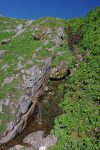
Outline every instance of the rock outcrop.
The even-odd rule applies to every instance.
[[[61,61],[57,66],[51,69],[50,74],[50,79],[53,80],[61,80],[65,78],[66,78],[66,77],[70,72],[70,70],[69,70],[65,61]]]
[[[17,102],[18,103],[17,106],[16,116],[16,120],[15,122],[11,122],[8,126],[7,130],[2,136],[0,139],[0,143],[6,143],[10,141],[12,139],[18,134],[25,129],[28,120],[34,112],[36,107],[38,104],[39,99],[40,99],[44,92],[44,87],[46,84],[48,80],[48,74],[50,70],[51,60],[51,58],[48,58],[45,63],[45,67],[44,65],[43,69],[34,69],[29,71],[26,75],[26,79],[23,84],[24,84],[24,89],[25,87],[26,91],[25,95],[21,96]],[[25,82],[29,81],[29,77],[30,79],[30,84],[27,84],[26,86]],[[31,86],[28,85],[32,84],[31,85]]]

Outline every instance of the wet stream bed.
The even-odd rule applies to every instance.
[[[63,94],[61,94],[58,90],[59,85],[65,81],[54,81],[50,83],[48,87],[48,91],[44,93],[44,96],[42,98],[42,124],[39,123],[39,119],[38,119],[39,117],[38,110],[37,108],[33,115],[30,119],[26,128],[22,132],[9,142],[0,146],[0,150],[7,150],[12,147],[16,145],[23,145],[30,146],[27,144],[23,143],[23,140],[27,135],[40,130],[45,132],[45,136],[46,136],[51,133],[50,132],[54,124],[54,121],[55,117],[56,117],[61,114],[61,110],[59,106],[59,104],[63,98]]]

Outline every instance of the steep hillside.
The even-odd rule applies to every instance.
[[[57,64],[60,60],[64,60],[67,56],[68,57],[67,61],[70,61],[72,55],[67,45],[67,36],[63,30],[66,24],[66,21],[54,19],[52,18],[43,18],[39,20],[35,21],[29,21],[16,19],[12,19],[1,17],[0,20],[0,38],[1,42],[0,49],[0,74],[1,72],[0,81],[0,97],[1,101],[0,102],[5,101],[4,103],[9,103],[8,101],[12,99],[12,105],[24,92],[24,90],[20,87],[22,82],[21,70],[25,69],[30,68],[34,65],[38,65],[40,66],[44,64],[44,59],[45,59],[51,56],[55,55],[59,56],[54,60],[53,65]],[[0,127],[0,132],[4,131],[6,127],[6,123],[10,121],[15,116],[8,114],[12,111],[7,109],[8,106],[3,105],[4,108],[2,108],[4,112],[0,114],[0,120],[1,118]],[[64,36],[64,40],[61,39],[60,36]]]
[[[30,75],[31,70],[35,67],[37,70],[44,67],[47,58],[52,57],[51,69],[48,87],[53,88],[53,82],[59,80],[57,86],[56,91],[54,95],[51,94],[53,98],[58,100],[58,104],[60,103],[62,114],[56,118],[54,122],[54,126],[51,132],[53,134],[57,137],[57,144],[49,149],[60,150],[99,150],[99,108],[100,90],[99,92],[100,86],[99,79],[100,69],[100,59],[99,55],[100,43],[100,6],[94,10],[90,11],[88,15],[84,18],[79,18],[68,20],[64,20],[57,18],[42,18],[36,21],[30,20],[12,19],[4,17],[0,17],[0,134],[4,133],[12,125],[8,123],[16,120],[16,114],[18,107],[19,101],[21,98],[27,91],[30,87],[30,80],[28,83],[27,75]],[[60,71],[60,78],[59,74]]]
[[[90,12],[87,16],[82,23],[81,29],[78,25],[82,33],[82,36],[79,42],[74,43],[74,54],[75,54],[77,58],[72,65],[75,69],[76,70],[72,75],[68,77],[66,82],[63,88],[65,95],[63,102],[60,105],[63,110],[63,114],[55,119],[55,125],[53,130],[52,131],[58,138],[58,142],[54,149],[57,150],[57,149],[62,150],[62,149],[67,150],[91,150],[96,150],[100,149],[99,140],[99,126],[100,122],[99,113],[99,106],[98,108],[100,97],[100,8],[91,11]],[[69,22],[72,29],[72,32],[77,32],[73,29],[76,25],[77,28],[77,23],[79,23],[79,21],[71,20]]]

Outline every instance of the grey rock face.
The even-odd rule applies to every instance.
[[[19,121],[22,114],[26,113],[27,112],[32,101],[32,99],[26,95],[21,97],[20,97],[18,101],[18,103],[16,115],[16,121]]]
[[[39,78],[41,78],[43,74],[42,73],[40,69],[39,69],[35,66],[29,69],[24,71],[23,80],[24,80],[23,87],[24,89],[31,88],[37,83]]]
[[[26,30],[22,24],[19,24],[16,28],[15,33],[16,31],[16,35],[12,37],[14,38],[19,35],[21,34]]]
[[[64,33],[63,28],[59,27],[57,30],[57,35],[60,37],[64,37]]]
[[[21,24],[17,26],[16,29],[19,30],[23,28],[23,25]]]
[[[15,36],[17,36],[24,32],[25,30],[26,29],[21,29],[19,30],[18,30]]]
[[[33,67],[27,70],[23,70],[22,72],[24,73],[25,77],[26,80],[25,81],[23,80],[24,84],[26,81],[27,80],[28,82],[30,78],[31,80],[32,87],[28,86],[30,85],[25,85],[25,88],[26,94],[19,98],[17,107],[16,116],[16,120],[8,125],[8,127],[6,131],[0,138],[0,143],[6,143],[8,142],[18,134],[26,128],[27,122],[30,117],[34,112],[38,102],[41,96],[43,95],[44,91],[44,85],[47,83],[48,79],[48,74],[50,70],[51,60],[51,58],[47,58],[49,59],[45,60],[45,65],[42,69],[36,68],[38,67]]]

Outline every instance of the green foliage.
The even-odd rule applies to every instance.
[[[0,40],[3,40],[11,37],[16,34],[15,33],[15,32],[0,32]]]
[[[84,25],[85,24],[83,27],[83,36],[84,34],[83,39],[81,44],[83,48],[84,49],[86,50],[87,48],[88,50],[91,49],[91,54],[95,55],[100,54],[99,50],[100,48],[100,7],[97,7],[97,9],[93,10],[89,13],[85,19]]]
[[[79,46],[81,53],[86,53],[86,57],[84,62],[78,62],[78,66],[77,70],[73,74],[69,76],[65,84],[64,90],[65,89],[64,93],[66,93],[63,101],[60,105],[62,109],[63,113],[63,114],[55,119],[55,123],[54,127],[51,132],[53,134],[58,137],[58,141],[56,145],[49,149],[56,150],[98,150],[100,149],[99,140],[99,134],[98,136],[99,130],[100,119],[99,114],[99,106],[98,108],[100,97],[100,65],[99,49],[100,47],[100,40],[99,36],[100,28],[99,23],[100,25],[100,7],[98,7],[98,8],[90,12],[84,20],[83,25],[83,37]],[[80,23],[78,24],[74,23],[74,21],[70,21],[71,25],[76,28]]]
[[[70,24],[73,31],[74,32],[78,31],[77,30],[80,26],[81,25],[83,24],[84,20],[84,18],[75,18],[70,20],[69,19],[69,24]]]

